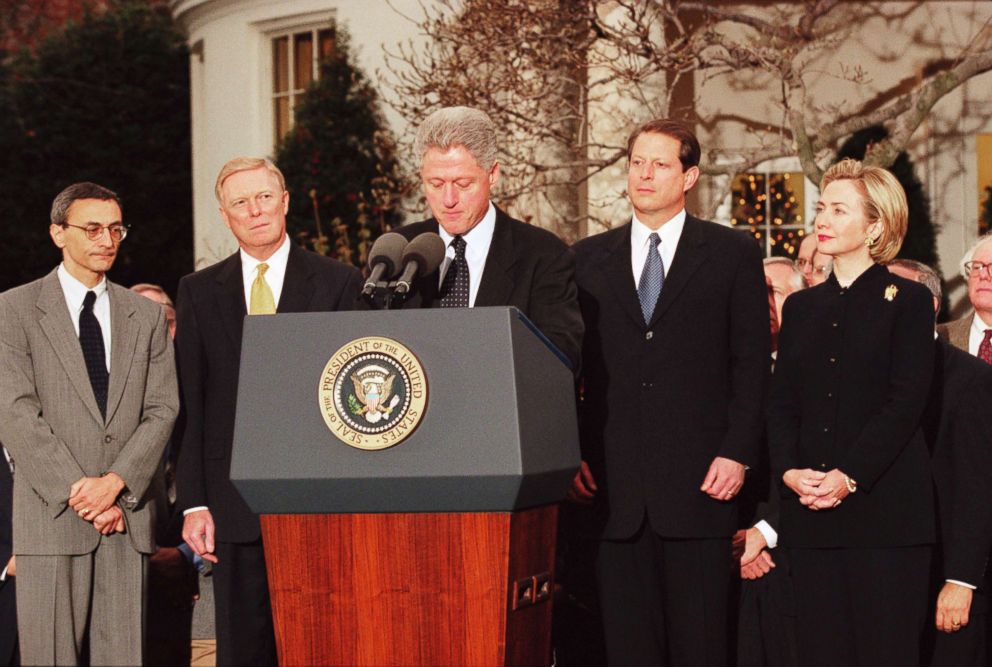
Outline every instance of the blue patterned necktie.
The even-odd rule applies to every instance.
[[[91,385],[96,401],[102,415],[106,418],[106,412],[109,376],[106,365],[104,341],[101,327],[93,311],[96,295],[94,291],[88,291],[84,299],[83,308],[79,316],[79,339]]]
[[[469,269],[465,255],[466,243],[462,236],[458,235],[453,238],[451,244],[455,252],[455,257],[450,263],[443,280],[440,291],[442,308],[463,307],[469,307]]]
[[[637,289],[639,299],[645,323],[649,324],[661,291],[665,275],[663,263],[658,250],[660,239],[657,233],[652,233],[649,237],[650,246]]]

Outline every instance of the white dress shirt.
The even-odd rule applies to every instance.
[[[973,317],[972,325],[970,330],[969,337],[968,351],[973,356],[977,356],[980,345],[984,338],[986,329],[992,329],[992,325],[986,324],[976,311]]]
[[[494,205],[490,202],[487,212],[479,223],[462,236],[466,243],[465,256],[469,269],[469,306],[473,307],[476,300],[495,228],[496,212]],[[454,249],[450,242],[455,238],[439,225],[439,234],[446,245],[446,255],[439,274],[439,288],[443,283],[444,277],[455,255]]]
[[[105,363],[109,374],[111,361],[111,322],[109,296],[107,289],[107,281],[105,275],[95,287],[89,288],[68,273],[64,264],[60,264],[57,271],[57,275],[63,292],[76,335],[79,336],[79,317],[83,308],[83,303],[87,292],[92,291],[96,294],[93,310],[95,316],[100,326],[104,343]]]
[[[283,242],[273,255],[264,261],[269,266],[263,278],[269,286],[273,295],[274,305],[278,306],[284,282],[290,248],[290,241],[287,234]],[[241,248],[240,253],[244,287],[246,310],[250,308],[251,294],[251,287],[257,276],[257,268],[263,261],[253,258]]]
[[[631,240],[631,262],[635,286],[638,286],[650,248],[650,242],[649,238],[652,233],[658,233],[660,240],[657,251],[661,257],[666,277],[673,261],[686,219],[686,211],[683,209],[671,219],[665,223],[657,230],[652,230],[637,219],[636,214],[632,217]]]

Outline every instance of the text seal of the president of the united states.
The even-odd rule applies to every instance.
[[[385,449],[401,442],[415,430],[424,416],[428,393],[425,372],[419,360],[407,347],[393,339],[372,336],[353,340],[342,346],[333,354],[322,372],[318,388],[318,402],[324,421],[335,436],[348,445],[365,450]]]

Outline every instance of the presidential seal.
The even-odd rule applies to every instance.
[[[424,415],[427,401],[427,385],[423,367],[413,353],[398,341],[381,337],[367,337],[351,341],[335,351],[322,372],[318,388],[318,402],[324,420],[331,432],[339,439],[350,446],[366,450],[384,449],[400,443],[416,429]]]

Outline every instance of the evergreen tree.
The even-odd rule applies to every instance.
[[[104,9],[87,10],[80,19],[51,34],[32,51],[24,51],[10,58],[0,70],[0,140],[2,144],[8,223],[7,243],[0,245],[0,289],[35,279],[50,270],[61,257],[48,236],[50,202],[59,191],[73,182],[89,180],[115,190],[122,199],[125,224],[132,226],[110,276],[125,285],[146,281],[160,283],[173,295],[179,278],[193,268],[188,59],[184,36],[174,24],[166,4],[140,0],[108,0]]]
[[[295,111],[295,125],[278,147],[277,162],[286,177],[290,198],[290,210],[287,223],[291,234],[318,252],[361,267],[367,260],[367,253],[376,237],[400,223],[401,217],[397,210],[401,181],[393,144],[380,109],[377,93],[365,76],[350,60],[348,33],[339,28],[335,36],[335,48],[319,64],[319,77],[304,94]]]

